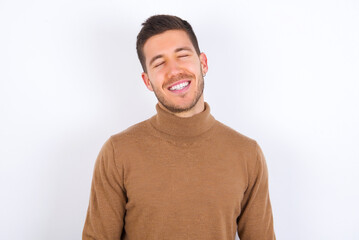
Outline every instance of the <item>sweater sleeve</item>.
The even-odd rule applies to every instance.
[[[89,204],[82,236],[82,240],[119,240],[123,231],[125,210],[125,206],[127,200],[123,182],[123,168],[116,162],[113,144],[110,138],[103,146],[97,158],[94,169]]]
[[[241,240],[276,240],[273,225],[273,217],[269,195],[268,182],[268,172],[266,162],[264,156],[260,147],[256,143],[256,161],[254,169],[250,170],[251,174],[249,177],[248,187],[243,197],[241,213],[237,220],[238,226],[238,235]]]

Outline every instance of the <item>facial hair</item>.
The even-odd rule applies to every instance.
[[[156,97],[161,104],[169,111],[173,113],[179,113],[188,111],[192,109],[197,103],[203,94],[204,88],[204,77],[202,73],[202,71],[200,71],[200,75],[197,77],[198,81],[197,88],[195,92],[195,96],[193,100],[189,105],[185,107],[181,107],[177,106],[174,104],[169,103],[161,93],[152,85],[151,80],[150,83],[151,85]],[[189,77],[185,74],[178,74],[167,81],[165,85],[168,86],[168,85],[186,77]],[[192,75],[190,77],[193,79]]]

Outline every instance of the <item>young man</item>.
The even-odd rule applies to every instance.
[[[120,133],[110,137],[101,150],[95,165],[89,206],[82,239],[111,240],[163,240],[234,240],[237,231],[241,240],[275,240],[272,213],[268,189],[268,177],[266,163],[261,150],[257,143],[215,120],[210,113],[210,107],[203,99],[204,77],[208,69],[206,55],[200,52],[196,37],[189,23],[175,16],[163,15],[155,15],[146,20],[137,38],[137,52],[143,68],[142,78],[147,88],[155,93],[158,100],[156,115],[146,121],[139,123]]]

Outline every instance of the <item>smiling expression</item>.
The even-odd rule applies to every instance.
[[[142,78],[148,89],[154,92],[161,106],[174,113],[187,113],[192,115],[201,111],[204,105],[203,96],[204,81],[203,76],[208,70],[206,55],[202,53],[198,55],[186,32],[182,30],[169,30],[160,34],[155,35],[148,39],[144,45],[143,50],[146,61],[147,72],[142,73]]]

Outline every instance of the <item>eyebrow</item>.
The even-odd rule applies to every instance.
[[[182,51],[188,51],[193,52],[193,50],[191,48],[187,47],[180,47],[176,49],[175,50],[176,53]],[[149,65],[151,66],[154,61],[158,59],[164,57],[162,56],[164,55],[161,54],[157,55],[151,59]]]

